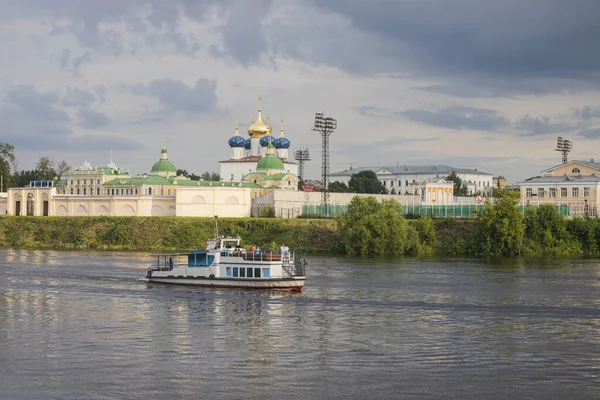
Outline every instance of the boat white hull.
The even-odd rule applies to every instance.
[[[269,279],[254,279],[232,278],[217,278],[195,277],[157,277],[153,276],[146,279],[150,282],[181,285],[188,285],[208,287],[227,288],[265,289],[284,289],[301,291],[306,280],[306,277],[301,277],[278,279],[277,278]]]

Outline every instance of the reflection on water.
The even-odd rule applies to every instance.
[[[453,399],[480,398],[589,399],[600,390],[600,264],[595,260],[439,260],[316,258],[309,260],[309,279],[303,293],[269,292],[194,288],[146,283],[142,278],[148,262],[144,254],[128,253],[1,250],[0,255],[0,398],[15,399],[56,398],[117,399],[240,398],[280,399],[293,398],[448,398]]]

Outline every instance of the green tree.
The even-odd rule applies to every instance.
[[[54,168],[54,163],[52,159],[48,157],[44,156],[45,157],[40,157],[35,167],[36,180],[49,180],[53,179],[56,175]]]
[[[14,187],[15,183],[14,178],[12,172],[13,168],[12,167],[15,163],[14,146],[8,143],[0,142],[0,175],[1,191],[6,191],[7,188]]]
[[[368,170],[364,170],[352,175],[348,184],[349,191],[355,193],[361,193],[378,194],[387,193],[386,189],[379,180],[376,175],[374,171]]]
[[[19,172],[15,172],[14,177],[14,181],[15,187],[24,187],[29,185],[31,181],[37,180],[36,179],[36,172],[33,170],[23,170]]]
[[[220,181],[220,176],[218,173],[204,172],[201,176],[200,174],[200,178],[206,181]]]
[[[480,216],[477,229],[478,245],[478,252],[484,255],[497,255],[508,256],[520,254],[522,249],[522,244],[525,232],[525,226],[523,213],[517,207],[520,197],[519,193],[511,190],[499,190],[493,204],[489,198],[486,200],[485,207]]]
[[[352,255],[401,255],[407,253],[412,246],[408,239],[409,227],[406,221],[401,215],[401,205],[393,199],[379,202],[373,197],[360,198],[356,195],[349,204],[347,213],[338,217],[339,234],[341,239],[341,244],[346,253]]]
[[[467,187],[463,183],[461,179],[456,173],[455,171],[451,171],[449,175],[446,178],[447,181],[449,181],[453,182],[454,186],[453,193],[454,191],[454,196],[466,196],[468,195],[468,191]]]
[[[188,174],[187,170],[181,169],[177,169],[176,173],[177,175],[178,176],[182,176],[187,177],[189,176],[189,172]]]
[[[531,207],[527,209],[524,219],[525,225],[525,235],[528,241],[529,247],[532,252],[550,253],[555,254],[557,253],[566,255],[580,252],[580,244],[576,242],[567,229],[567,223],[565,218],[557,212],[556,208],[551,204],[544,204],[537,207]]]
[[[68,172],[71,168],[71,167],[65,160],[61,160],[56,167],[56,171],[57,179],[61,181],[62,176]]]
[[[345,183],[337,181],[334,181],[329,184],[328,188],[329,192],[345,193],[349,192],[348,186]]]

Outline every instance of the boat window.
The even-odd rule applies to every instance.
[[[263,268],[263,277],[265,278],[269,278],[270,276],[270,268]]]
[[[252,278],[253,276],[253,268],[248,268],[247,271],[247,277]]]
[[[238,269],[240,268],[234,267],[233,270],[233,277],[238,277]]]
[[[226,267],[226,276],[231,277],[232,275],[232,270],[231,272],[232,268],[230,267]]]
[[[259,268],[255,268],[254,271],[254,276],[255,278],[259,278],[261,277],[260,272],[261,274],[261,269]]]
[[[246,268],[240,268],[240,277],[245,277]]]

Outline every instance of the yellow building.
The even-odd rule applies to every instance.
[[[542,172],[542,176],[531,178],[523,182],[517,183],[520,189],[521,201],[522,205],[537,205],[549,203],[558,206],[568,206],[570,215],[589,215],[596,216],[600,201],[600,164],[592,160],[588,161],[574,160],[547,169]]]

